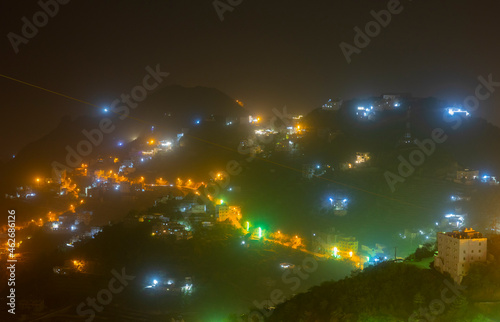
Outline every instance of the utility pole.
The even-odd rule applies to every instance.
[[[395,250],[394,255],[394,259],[396,262],[397,258],[397,247],[394,247]]]

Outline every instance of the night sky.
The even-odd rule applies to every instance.
[[[329,98],[341,97],[345,99],[374,96],[387,92],[409,92],[418,97],[434,96],[460,105],[465,96],[473,94],[480,75],[493,74],[493,79],[500,81],[499,61],[500,47],[497,39],[500,23],[498,16],[499,5],[495,2],[401,0],[402,9],[360,54],[353,55],[351,64],[347,63],[338,44],[342,42],[353,43],[354,27],[364,28],[365,24],[374,19],[369,11],[386,9],[389,1],[289,1],[277,0],[271,1],[245,0],[231,12],[226,12],[221,23],[211,1],[135,0],[75,1],[60,6],[59,11],[28,43],[19,45],[19,53],[15,54],[7,36],[9,32],[21,34],[23,15],[30,20],[40,8],[36,1],[1,1],[2,34],[1,49],[1,74],[12,77],[103,106],[141,82],[145,67],[160,64],[162,70],[170,73],[165,84],[214,87],[243,102],[251,112],[261,113],[287,105],[292,112],[306,113],[319,106]],[[91,112],[91,107],[0,77],[2,92],[1,142],[3,159],[52,130],[66,113],[73,116]],[[496,93],[487,101],[483,102],[477,113],[496,124],[500,124],[500,112],[495,108],[500,102],[500,93]]]

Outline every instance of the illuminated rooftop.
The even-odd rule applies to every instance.
[[[460,231],[455,231],[443,233],[439,233],[453,238],[462,239],[475,239],[486,238],[484,237],[483,237],[482,233],[478,232],[471,228],[465,228],[464,230]]]

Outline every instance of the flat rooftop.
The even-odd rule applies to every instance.
[[[486,238],[484,237],[483,237],[482,233],[478,232],[473,229],[467,229],[467,228],[461,231],[455,231],[443,233],[439,233],[453,238],[462,239],[475,239]]]

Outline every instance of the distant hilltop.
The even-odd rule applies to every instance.
[[[4,179],[2,184],[8,187],[16,186],[23,182],[30,182],[35,174],[39,175],[43,173],[49,178],[52,162],[58,160],[63,161],[67,153],[66,146],[76,148],[78,143],[86,138],[82,131],[92,132],[92,129],[99,129],[100,123],[105,119],[112,120],[108,127],[114,129],[103,135],[102,144],[94,145],[92,153],[104,153],[116,147],[116,141],[132,142],[140,136],[146,135],[152,131],[161,131],[165,133],[179,133],[181,129],[191,127],[197,123],[207,120],[213,123],[239,122],[239,120],[248,120],[249,114],[239,101],[230,97],[217,89],[198,86],[194,87],[185,87],[177,85],[170,85],[153,92],[146,100],[130,111],[129,117],[122,120],[107,106],[93,111],[92,115],[86,115],[72,119],[68,116],[62,117],[57,127],[39,139],[27,145],[17,153],[15,158],[3,164],[0,173]],[[95,140],[101,139],[98,135],[94,135]]]

